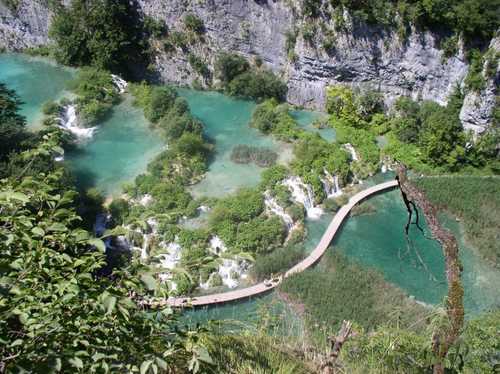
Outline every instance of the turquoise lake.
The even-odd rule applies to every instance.
[[[9,89],[14,89],[24,103],[21,107],[21,112],[27,119],[28,124],[30,128],[35,129],[39,128],[42,115],[41,110],[42,105],[47,101],[59,99],[69,93],[65,90],[68,83],[74,76],[76,71],[73,69],[62,67],[46,59],[17,54],[0,54],[0,81],[6,84]]]
[[[443,257],[436,242],[424,238],[420,233],[413,230],[412,235],[414,247],[408,251],[403,229],[406,219],[406,212],[398,191],[377,195],[368,201],[377,208],[374,214],[349,218],[332,244],[332,249],[341,251],[351,258],[382,272],[388,281],[400,287],[419,301],[432,304],[441,303],[446,293]],[[131,105],[131,98],[125,94],[122,102],[114,108],[110,117],[102,123],[92,139],[78,145],[78,150],[67,153],[66,160],[82,186],[94,186],[108,194],[119,194],[123,183],[130,181],[138,174],[144,171],[148,162],[163,149],[164,143],[156,133],[150,129],[141,111]],[[231,162],[229,158],[233,146],[240,144],[268,147],[280,153],[280,162],[285,162],[291,158],[290,147],[259,134],[247,126],[255,103],[230,98],[218,93],[179,89],[180,94],[187,99],[193,114],[204,122],[207,135],[215,142],[216,151],[205,180],[192,188],[193,195],[220,196],[234,191],[239,188],[258,184],[263,169],[253,165],[238,165]],[[18,55],[4,54],[0,56],[0,80],[15,90],[24,102],[22,113],[26,116],[31,127],[35,128],[40,118],[40,107],[46,101],[66,96],[65,87],[74,74],[73,70],[60,67],[45,60]],[[464,267],[465,301],[467,313],[475,313],[500,305],[500,272],[487,264],[466,247],[462,239],[460,248]],[[259,308],[260,304],[274,304],[276,299],[274,293],[262,298],[192,313],[191,318],[228,318],[232,316],[237,319],[248,320]],[[307,221],[308,236],[304,245],[309,251],[316,245],[332,217],[325,214],[319,221]],[[301,126],[317,132],[326,139],[331,140],[335,137],[334,129],[317,130],[310,123],[319,115],[312,112],[291,112]],[[458,224],[452,220],[446,220],[447,225],[462,238]],[[391,175],[378,175],[366,184],[377,183]],[[425,263],[425,267],[419,262],[416,249]]]

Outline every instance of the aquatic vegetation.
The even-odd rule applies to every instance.
[[[284,292],[295,302],[304,306],[306,322],[314,339],[321,345],[325,343],[325,337],[337,331],[343,319],[356,321],[360,326],[369,331],[391,320],[391,312],[398,309],[398,315],[393,317],[398,319],[401,326],[409,327],[427,313],[424,308],[409,300],[403,292],[387,283],[381,274],[373,270],[368,269],[347,258],[338,250],[327,252],[317,267],[292,276],[286,279],[280,287],[280,292]],[[415,324],[414,329],[419,328]]]
[[[252,162],[261,167],[269,167],[275,164],[278,156],[275,152],[270,149],[266,148],[253,147],[239,144],[234,147],[231,153],[231,161],[238,163],[247,164]]]
[[[498,244],[498,229],[500,222],[500,185],[498,179],[494,177],[453,176],[415,178],[415,184],[424,190],[429,199],[444,210],[460,218],[463,222],[463,227],[467,240],[477,249],[480,254],[498,266],[500,262],[500,248]]]

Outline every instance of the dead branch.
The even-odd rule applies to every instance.
[[[400,164],[397,174],[397,178],[404,202],[409,214],[409,220],[405,227],[405,232],[408,236],[408,230],[411,220],[411,211],[417,212],[416,206],[420,207],[422,211],[432,235],[441,245],[445,259],[446,278],[448,283],[448,293],[446,301],[446,311],[449,322],[447,326],[440,329],[433,334],[432,343],[432,347],[438,361],[434,366],[433,370],[435,374],[444,374],[444,361],[450,348],[459,337],[464,322],[463,289],[461,282],[461,273],[462,269],[458,254],[458,245],[456,239],[450,231],[442,227],[438,219],[437,210],[434,206],[427,198],[425,194],[408,181],[406,174],[406,168]]]
[[[342,347],[346,340],[351,336],[352,332],[352,322],[344,320],[337,336],[328,338],[331,348],[329,355],[326,361],[322,367],[322,374],[331,374],[335,373],[336,363]]]

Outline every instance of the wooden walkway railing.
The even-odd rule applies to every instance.
[[[193,297],[173,297],[160,301],[156,301],[150,304],[158,306],[167,305],[175,307],[201,306],[217,304],[243,299],[265,293],[273,289],[279,285],[283,279],[295,273],[301,272],[315,264],[325,252],[339,229],[342,223],[348,215],[351,209],[358,203],[373,194],[396,187],[398,184],[396,179],[388,182],[382,183],[363,190],[350,198],[349,202],[338,211],[332,220],[317,246],[305,259],[290,269],[280,278],[270,281],[265,281],[246,288],[216,294]]]

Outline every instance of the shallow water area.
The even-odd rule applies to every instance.
[[[348,219],[332,244],[334,249],[342,251],[345,255],[367,266],[372,267],[383,273],[386,280],[401,288],[417,300],[430,304],[441,304],[447,292],[447,286],[444,270],[444,259],[441,248],[435,240],[431,239],[422,214],[420,216],[427,238],[423,236],[416,226],[412,225],[410,230],[411,246],[407,245],[404,230],[407,218],[407,213],[399,191],[395,190],[374,196],[367,201],[376,207],[376,213],[352,217]],[[464,245],[462,236],[456,226],[454,232],[459,240],[461,258],[464,268],[462,276],[465,294],[464,301],[467,314],[474,314],[500,305],[500,292],[494,286],[500,284],[500,271],[490,266],[476,254]]]
[[[0,55],[0,82],[5,83],[7,88],[15,90],[17,94],[23,102],[20,113],[26,117],[29,128],[35,130],[39,129],[41,125],[42,114],[41,109],[43,104],[50,100],[57,100],[69,94],[69,92],[65,90],[68,82],[72,80],[77,70],[58,65],[48,59],[40,57],[33,57],[23,54],[5,53]]]
[[[265,147],[277,152],[280,158],[278,162],[287,162],[291,155],[290,150],[283,152],[285,146],[268,136],[264,136],[248,125],[253,111],[256,105],[254,102],[235,99],[216,92],[190,90],[192,89],[178,89],[179,94],[187,100],[192,114],[203,122],[205,133],[215,144],[215,151],[204,180],[192,187],[191,191],[195,197],[205,196],[220,197],[244,187],[254,187],[260,182],[260,174],[264,169],[252,164],[239,164],[232,162],[230,158],[233,147],[241,144],[258,147]]]
[[[97,125],[97,129],[92,138],[79,143],[76,150],[67,152],[66,159],[70,168],[76,176],[78,186],[82,188],[96,187],[101,192],[108,195],[120,195],[123,183],[132,182],[135,177],[146,170],[148,164],[165,146],[162,138],[154,131],[149,128],[149,123],[144,117],[141,109],[132,106],[132,99],[131,95],[125,95],[123,101],[118,105],[114,107],[109,118],[103,122]]]
[[[300,110],[291,110],[290,114],[297,122],[300,127],[309,132],[318,133],[321,137],[329,142],[333,142],[336,138],[336,133],[334,129],[329,127],[322,128],[318,128],[313,125],[314,121],[322,118],[326,114],[312,111]]]

